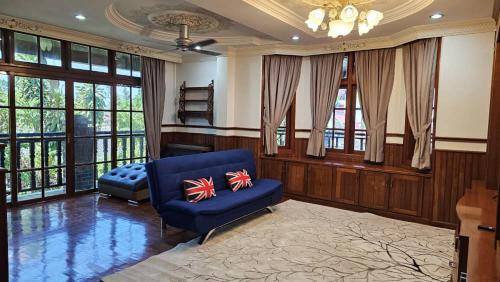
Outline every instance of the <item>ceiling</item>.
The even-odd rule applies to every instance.
[[[214,38],[219,42],[213,49],[222,50],[229,46],[256,46],[281,43],[301,45],[337,42],[360,38],[355,31],[344,38],[333,39],[326,37],[326,31],[313,32],[307,29],[304,22],[309,12],[319,0],[140,0],[26,0],[20,1],[0,0],[0,14],[36,21],[157,49],[171,51],[173,42],[177,36],[176,27],[169,24],[169,20],[180,15],[189,19],[197,28],[192,28],[191,37],[195,40],[201,40],[209,37]],[[361,38],[370,38],[390,35],[414,26],[485,18],[491,18],[493,13],[494,0],[350,0],[364,7],[380,10],[384,13],[384,18],[380,24]],[[433,21],[428,17],[435,12],[441,12],[445,14],[444,18],[438,21]],[[74,16],[79,13],[83,14],[88,18],[83,22],[76,20]],[[300,35],[300,40],[296,42],[289,39],[293,35]]]

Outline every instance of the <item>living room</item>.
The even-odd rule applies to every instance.
[[[44,0],[0,1],[0,254],[0,281],[494,281],[500,281],[500,243],[498,195],[500,188],[500,71],[499,30],[500,1],[388,0],[126,0],[80,1]]]

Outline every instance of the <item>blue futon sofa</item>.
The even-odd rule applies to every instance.
[[[172,226],[193,231],[202,235],[199,243],[202,244],[208,239],[215,229],[233,221],[255,212],[266,208],[272,213],[270,206],[277,204],[281,200],[282,194],[282,185],[279,181],[268,179],[256,179],[256,170],[253,158],[252,151],[238,149],[232,150],[165,158],[151,162],[146,165],[151,204],[162,217],[162,229],[165,223]],[[212,176],[216,193],[215,197],[203,200],[197,203],[186,202],[183,186],[183,180],[195,179]],[[234,193],[230,188],[225,179],[225,172],[246,169],[252,179],[253,187],[241,189]]]

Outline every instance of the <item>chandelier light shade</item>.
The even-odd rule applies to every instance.
[[[305,22],[309,28],[316,32],[320,26],[322,30],[329,28],[328,35],[329,37],[336,38],[340,36],[345,36],[351,33],[357,21],[358,32],[360,36],[369,32],[374,27],[378,25],[383,18],[383,13],[375,10],[362,10],[361,12],[353,5],[348,2],[346,5],[342,5],[337,1],[332,1],[323,5],[323,8],[318,8],[310,12],[308,18]]]
[[[319,8],[310,12],[309,15],[308,20],[306,20],[306,23],[310,29],[311,28],[313,31],[317,31],[318,28],[322,23],[324,19],[325,15],[325,10],[321,8]]]

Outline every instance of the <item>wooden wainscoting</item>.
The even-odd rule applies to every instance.
[[[175,143],[213,146],[215,151],[237,148],[246,148],[253,151],[260,177],[278,179],[284,183],[286,195],[291,198],[360,211],[368,211],[391,217],[452,228],[458,223],[455,207],[458,200],[472,184],[473,180],[485,181],[486,153],[435,150],[433,157],[433,169],[431,173],[421,174],[407,167],[403,162],[403,144],[385,144],[385,166],[374,166],[366,165],[359,161],[363,155],[350,155],[329,156],[324,160],[313,159],[306,156],[307,139],[296,138],[292,155],[285,158],[261,156],[261,144],[259,138],[236,136],[222,136],[210,134],[170,132],[162,134],[162,144]]]

